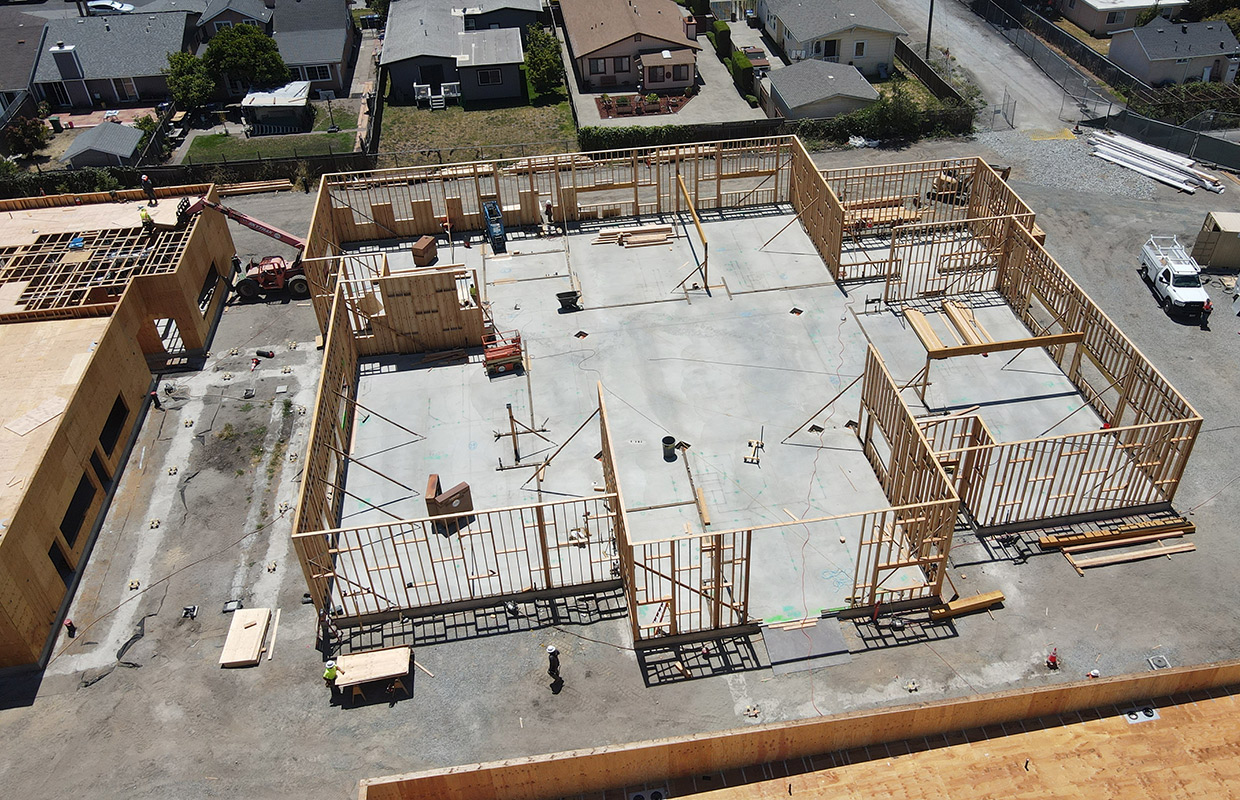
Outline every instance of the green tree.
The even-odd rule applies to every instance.
[[[367,0],[366,6],[381,17],[381,24],[386,21],[388,14],[390,4],[390,0]]]
[[[216,32],[209,42],[203,58],[209,74],[217,80],[237,80],[247,87],[260,88],[269,88],[283,85],[289,81],[290,74],[279,52],[275,41],[253,25],[236,25]]]
[[[167,54],[169,67],[165,72],[170,93],[177,106],[183,110],[193,110],[209,102],[216,89],[216,81],[212,78],[204,61],[193,54],[181,51]]]
[[[1160,4],[1156,2],[1153,6],[1138,14],[1134,23],[1135,27],[1141,27],[1156,19],[1160,15],[1161,11]]]
[[[540,94],[548,93],[557,89],[563,81],[564,71],[559,42],[555,34],[538,24],[529,29],[525,60],[528,76],[536,92]]]
[[[21,155],[30,155],[42,148],[51,140],[51,130],[38,118],[18,117],[11,121],[5,129],[6,142],[10,152]]]
[[[1235,8],[1231,8],[1210,17],[1209,20],[1217,20],[1224,21],[1230,28],[1234,35],[1240,36],[1240,9]]]

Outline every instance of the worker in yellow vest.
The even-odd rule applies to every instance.
[[[328,660],[325,665],[325,669],[323,676],[326,686],[331,689],[333,697],[339,696],[339,691],[336,685],[336,681],[339,674],[343,674],[343,670],[338,668],[334,660]]]
[[[142,228],[146,231],[151,231],[153,227],[153,223],[150,215],[146,207],[144,206],[139,208],[139,211]]]

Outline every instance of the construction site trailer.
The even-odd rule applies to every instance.
[[[1240,269],[1240,212],[1209,212],[1206,216],[1203,226],[1194,244],[1191,255],[1201,267],[1216,269]]]

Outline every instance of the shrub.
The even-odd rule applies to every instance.
[[[718,19],[713,26],[714,37],[713,42],[718,56],[721,60],[726,61],[733,50],[730,27],[727,22]]]
[[[751,60],[742,52],[738,50],[733,52],[731,59],[731,73],[735,84],[741,95],[747,95],[753,93],[753,70]]]
[[[757,108],[759,104],[758,98],[753,95],[745,95],[744,98],[751,108]]]

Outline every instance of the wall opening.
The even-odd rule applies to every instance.
[[[105,454],[111,456],[123,430],[128,417],[129,411],[122,396],[118,395],[100,434],[99,441]]]
[[[59,542],[53,542],[48,552],[48,556],[58,573],[67,588],[70,584],[74,576],[75,572],[61,548]]]
[[[67,544],[73,548],[97,491],[88,475],[84,473],[70,501],[59,528]]]

